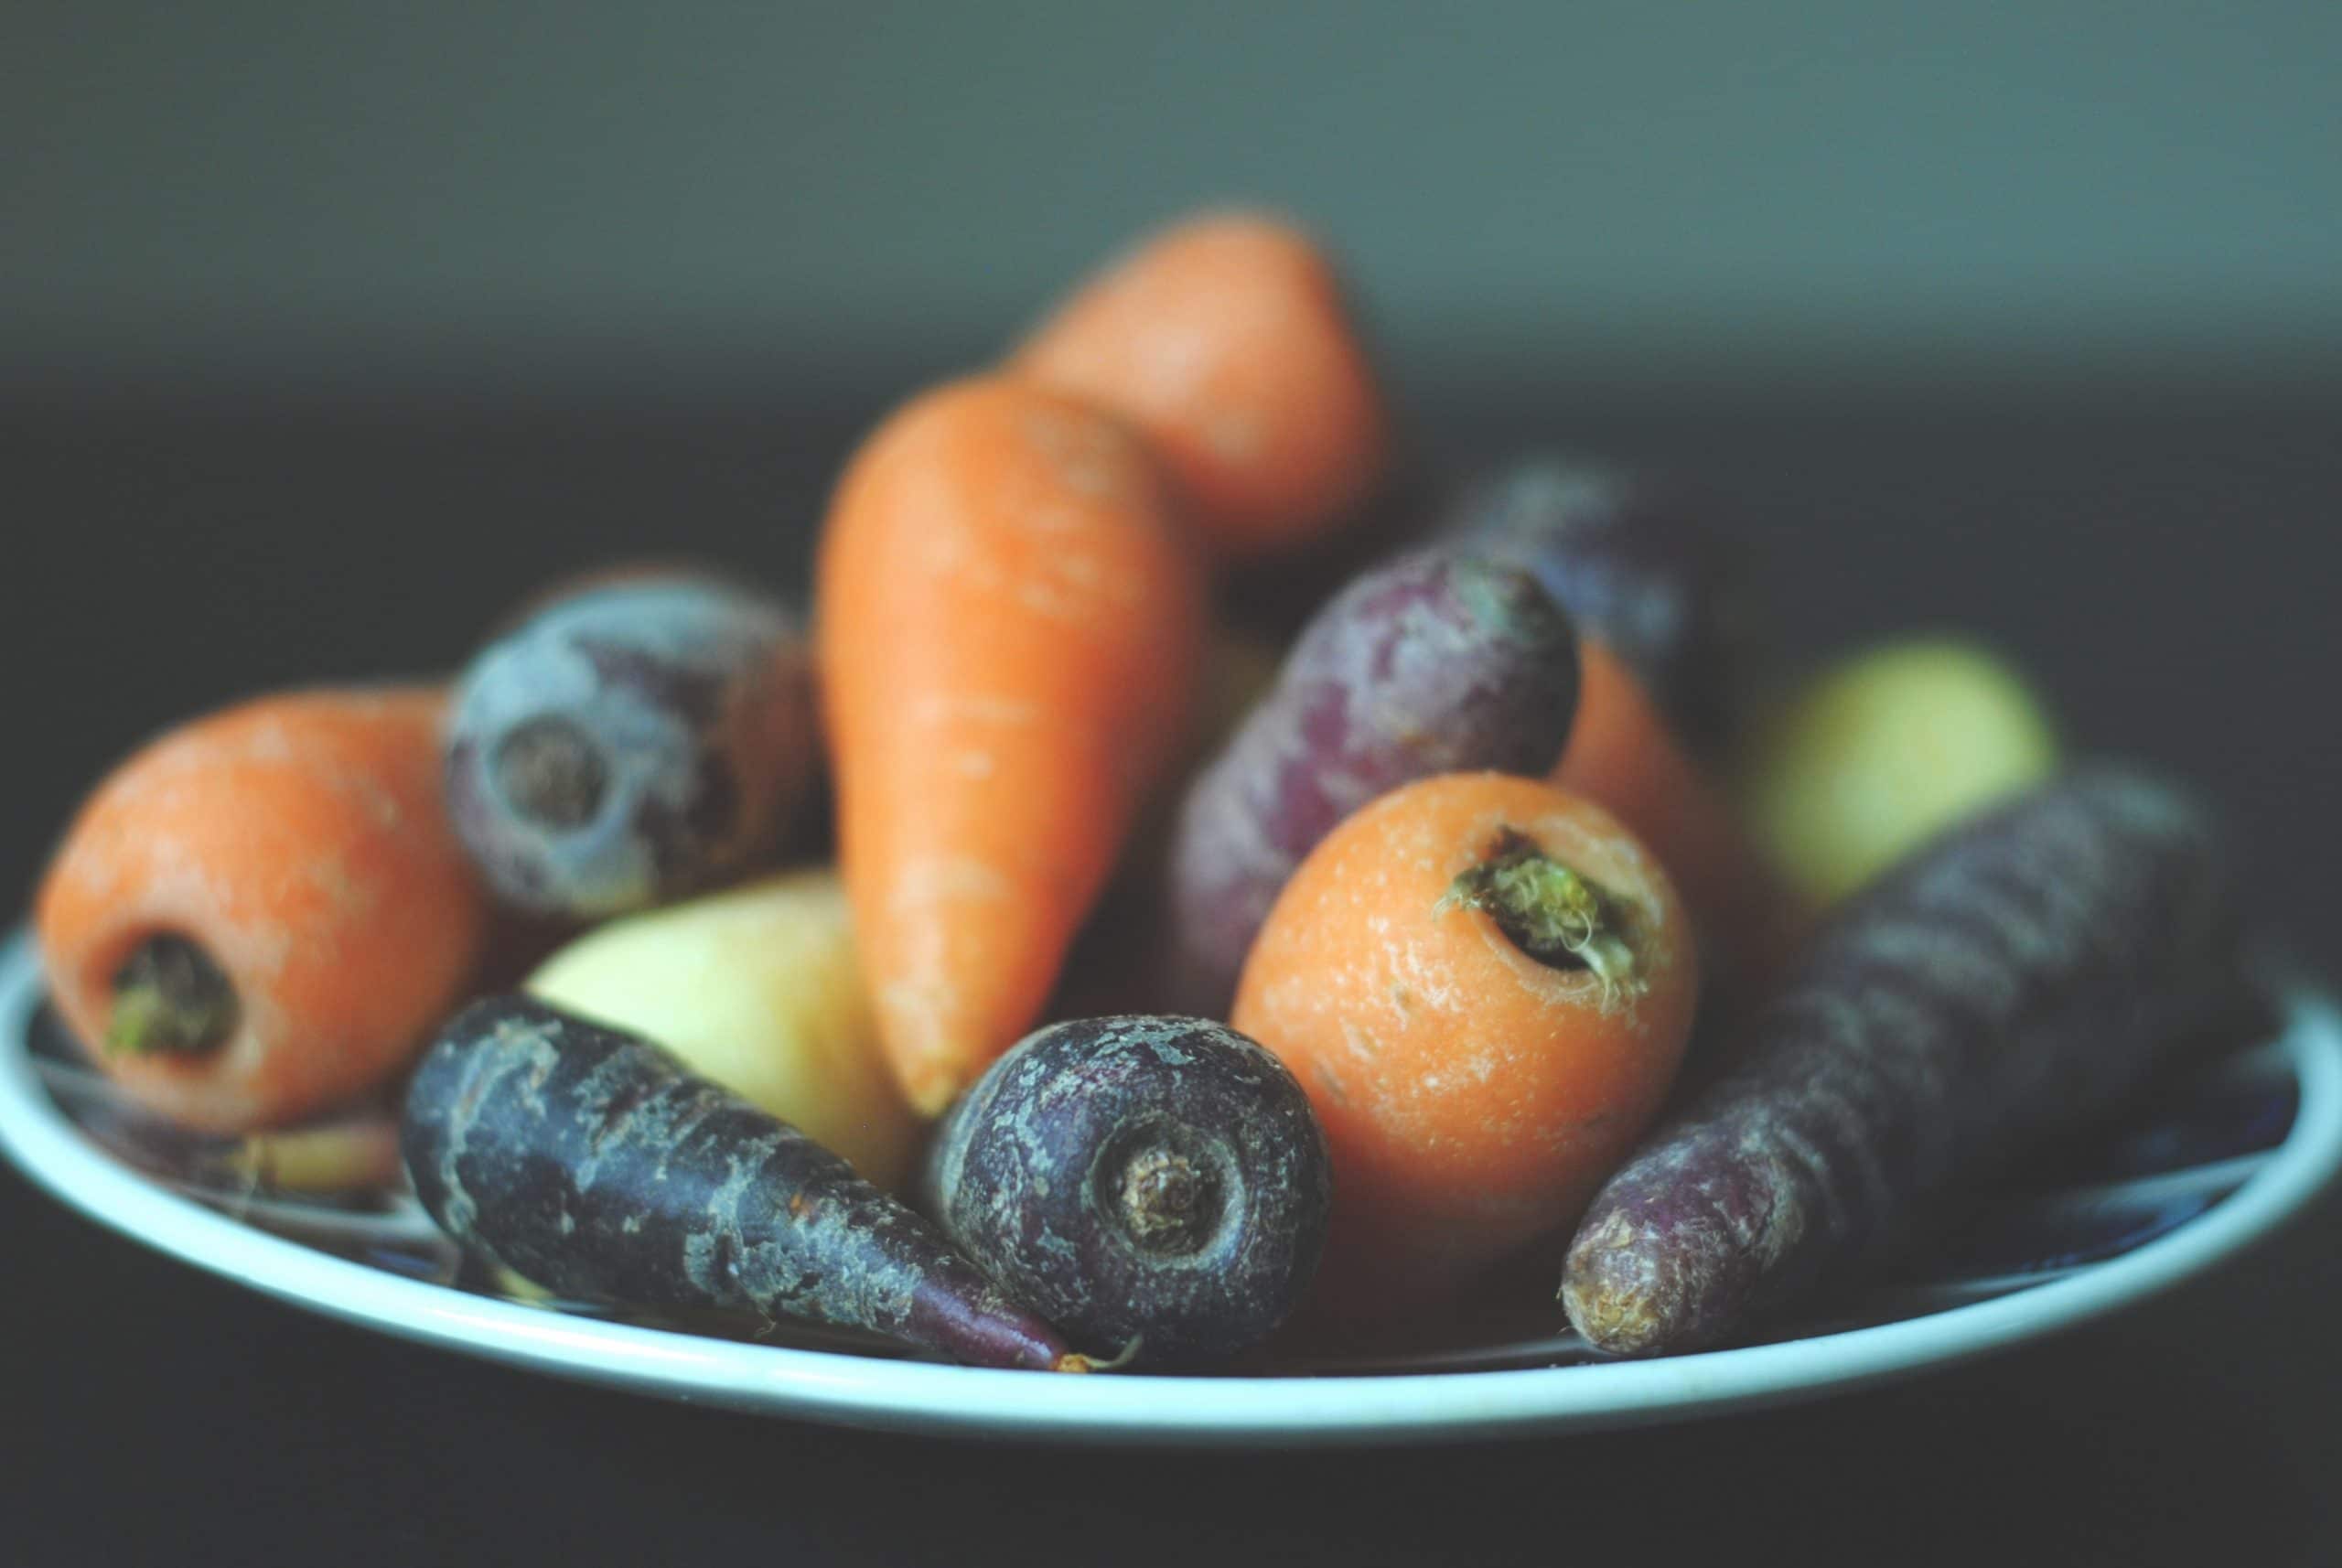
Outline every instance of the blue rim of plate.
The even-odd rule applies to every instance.
[[[2131,1305],[2229,1258],[2307,1205],[2342,1166],[2342,1015],[2326,997],[2297,989],[2287,994],[2280,1036],[2205,1069],[2194,1103],[2261,1101],[2261,1146],[2188,1164],[2154,1151],[2178,1135],[2154,1124],[2106,1144],[2115,1176],[2071,1171],[2024,1199],[2014,1224],[1984,1225],[1947,1243],[1968,1259],[1951,1279],[1892,1279],[1747,1346],[1641,1362],[1594,1361],[1565,1334],[1372,1360],[1295,1364],[1254,1376],[1054,1376],[963,1368],[871,1353],[835,1334],[783,1345],[625,1322],[444,1283],[301,1241],[301,1213],[233,1202],[139,1170],[103,1145],[62,1109],[29,1045],[42,994],[37,951],[21,931],[0,950],[0,1147],[36,1182],[81,1212],[160,1251],[297,1305],[409,1340],[639,1393],[779,1415],[872,1427],[1047,1440],[1184,1444],[1413,1442],[1648,1424],[1822,1396],[2013,1347]],[[428,1229],[408,1198],[404,1209],[310,1215],[347,1253],[371,1233],[411,1243]],[[2056,1254],[2077,1219],[2086,1243],[2070,1257]],[[2281,1131],[2266,1108],[2291,1102]],[[1995,1245],[2014,1259],[1995,1273]]]

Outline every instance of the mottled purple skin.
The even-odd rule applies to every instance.
[[[2100,768],[2046,786],[1952,834],[1844,908],[1774,1001],[1749,1023],[1735,1068],[1707,1088],[1607,1182],[1583,1218],[1563,1265],[1563,1299],[1572,1325],[1597,1349],[1620,1356],[1664,1353],[1710,1345],[1821,1279],[1904,1244],[1953,1196],[1997,1175],[2047,1138],[2113,1109],[2231,1006],[2240,978],[2240,913],[2225,857],[2206,818],[2184,795],[2136,773]]]
[[[1587,632],[1600,638],[1639,676],[1681,737],[1697,750],[1713,755],[1730,736],[1735,686],[1746,673],[1747,605],[1739,574],[1717,538],[1696,523],[1679,499],[1617,471],[1547,456],[1523,459],[1466,489],[1450,510],[1445,526],[1453,536],[1493,556],[1529,568]]]
[[[601,918],[668,901],[744,874],[767,855],[817,780],[819,759],[810,657],[795,620],[781,606],[745,588],[700,575],[676,574],[628,578],[544,605],[479,653],[458,683],[446,742],[446,772],[449,807],[460,838],[499,897],[521,909],[564,918]],[[514,799],[498,767],[508,740],[548,721],[569,725],[592,746],[603,776],[597,804],[577,823],[543,822]]]
[[[1298,1084],[1280,1061],[1254,1042],[1219,1024],[1182,1017],[1122,1016],[1063,1023],[1035,1033],[997,1061],[951,1112],[940,1130],[927,1166],[928,1205],[961,1248],[1093,1356],[1116,1358],[1136,1344],[1133,1364],[1165,1367],[1221,1359],[1263,1342],[1301,1300],[1315,1273],[1330,1211],[1330,1165],[1322,1133]]]
[[[522,996],[478,1001],[448,1022],[417,1069],[406,1100],[401,1150],[418,1195],[435,1223],[467,1249],[554,1293],[650,1306],[736,1311],[867,1328],[974,1365],[1048,1369],[1061,1367],[1067,1348],[1051,1328],[1006,1297],[922,1218],[855,1175],[843,1160],[796,1130],[687,1070],[661,1047],[571,1017]]]
[[[1542,775],[1556,762],[1576,709],[1579,672],[1574,624],[1528,572],[1458,547],[1435,546],[1404,553],[1359,577],[1326,606],[1300,636],[1273,689],[1250,714],[1225,750],[1198,774],[1180,807],[1169,854],[1167,985],[1178,1008],[1201,1015],[1225,1015],[1245,956],[1282,887],[1306,854],[1348,813],[1399,786],[1444,772],[1485,769]]]

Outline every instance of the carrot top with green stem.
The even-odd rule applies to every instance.
[[[188,936],[163,931],[143,940],[126,959],[112,982],[113,1007],[104,1039],[106,1049],[131,1053],[199,1056],[220,1047],[233,1032],[240,1014],[233,985],[209,954]]]
[[[1638,966],[1636,951],[1623,934],[1623,918],[1616,899],[1588,877],[1548,855],[1533,840],[1513,828],[1499,831],[1482,859],[1458,875],[1434,910],[1459,906],[1485,912],[1516,948],[1551,968],[1582,967],[1594,972],[1608,990],[1637,984]]]

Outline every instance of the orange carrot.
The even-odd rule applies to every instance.
[[[1649,845],[1667,867],[1704,934],[1710,969],[1738,1000],[1762,995],[1802,942],[1811,914],[1755,853],[1722,795],[1684,752],[1639,681],[1612,651],[1594,638],[1581,636],[1580,702],[1563,757],[1550,777],[1559,786],[1606,806]]]
[[[1662,866],[1607,811],[1543,782],[1492,772],[1439,775],[1384,795],[1338,825],[1288,882],[1248,957],[1230,1022],[1281,1058],[1302,1082],[1327,1135],[1335,1172],[1332,1233],[1317,1294],[1319,1317],[1355,1322],[1391,1316],[1453,1291],[1515,1245],[1570,1222],[1657,1111],[1676,1073],[1695,1010],[1698,969],[1690,925]]]
[[[913,401],[871,435],[840,483],[822,541],[817,585],[817,635],[836,782],[842,862],[884,1046],[908,1098],[932,1115],[1034,1024],[1152,782],[1171,762],[1183,737],[1203,629],[1201,574],[1166,487],[1136,435],[1081,402],[1024,382],[996,377],[950,384]]]
[[[52,994],[68,1025],[94,1045],[97,1064],[140,1102],[188,1127],[228,1133],[284,1123],[380,1086],[403,1068],[466,982],[484,940],[487,906],[442,810],[438,733],[445,700],[437,690],[388,687],[303,693],[262,698],[178,727],[133,757],[102,784],[71,826],[41,888],[36,919]]]
[[[1009,362],[1014,372],[1080,394],[1128,418],[1154,442],[1198,506],[1197,524],[1220,558],[1239,561],[1283,552],[1318,537],[1358,508],[1382,477],[1390,447],[1389,415],[1332,264],[1310,237],[1283,219],[1228,212],[1196,218],[1155,235],[1089,282],[1024,342]]]

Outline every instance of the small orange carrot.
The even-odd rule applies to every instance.
[[[1013,372],[1085,396],[1130,419],[1156,446],[1198,506],[1197,523],[1218,555],[1234,562],[1284,552],[1323,534],[1367,499],[1383,475],[1391,442],[1389,415],[1332,263],[1310,237],[1284,220],[1262,214],[1226,213],[1198,217],[1154,235],[1093,278],[1028,337],[1009,361]]]
[[[1610,650],[1594,638],[1581,636],[1580,703],[1562,757],[1551,777],[1557,785],[1605,805],[1647,843],[1667,867],[1705,937],[1710,969],[1736,999],[1752,999],[1767,990],[1808,933],[1811,914],[1757,855],[1745,836],[1724,798],[1684,752],[1639,681]]]
[[[1069,397],[1021,381],[995,377],[951,384],[917,398],[870,436],[840,481],[817,564],[817,639],[836,782],[842,862],[882,1040],[908,1098],[931,1116],[1032,1026],[1151,786],[1183,740],[1203,631],[1202,576],[1170,493],[1139,439],[1113,419]]]
[[[1335,1168],[1332,1230],[1317,1297],[1319,1317],[1359,1322],[1390,1316],[1453,1291],[1515,1245],[1571,1221],[1655,1113],[1678,1070],[1699,990],[1692,929],[1662,866],[1607,811],[1542,781],[1489,772],[1441,775],[1390,792],[1343,821],[1310,854],[1282,892],[1246,962],[1230,1023],[1280,1057],[1302,1082],[1327,1133]]]
[[[438,728],[445,700],[435,689],[391,688],[307,692],[262,698],[178,727],[131,757],[99,787],[67,833],[39,894],[36,922],[53,997],[67,1024],[94,1046],[96,1064],[142,1104],[192,1129],[231,1133],[285,1123],[376,1088],[403,1069],[468,977],[488,928],[485,898],[459,849],[441,804]]]

